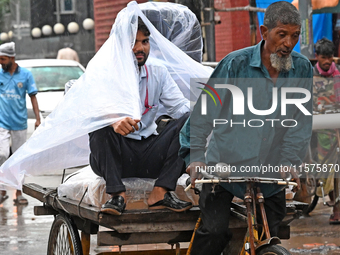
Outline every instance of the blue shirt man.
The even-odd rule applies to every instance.
[[[216,68],[207,85],[214,88],[221,101],[220,105],[216,104],[212,100],[206,99],[206,107],[201,105],[201,100],[205,101],[203,94],[199,99],[190,118],[183,127],[180,138],[181,144],[180,154],[185,160],[188,166],[187,171],[191,176],[193,186],[195,179],[201,178],[198,170],[217,163],[222,162],[229,164],[236,170],[230,173],[245,176],[261,176],[263,172],[250,169],[261,169],[262,166],[273,167],[275,175],[286,177],[284,170],[292,175],[299,182],[297,173],[294,166],[299,167],[305,154],[310,139],[312,127],[312,102],[311,98],[312,90],[312,66],[305,57],[292,51],[299,38],[301,24],[299,12],[289,2],[281,1],[272,4],[267,8],[261,32],[263,39],[258,45],[234,52],[225,57]],[[212,184],[203,184],[199,203],[201,211],[202,224],[196,231],[191,254],[221,254],[231,238],[231,234],[228,228],[231,201],[234,195],[243,197],[245,190],[244,185],[233,184],[219,185],[212,190]],[[269,185],[260,187],[266,198],[264,204],[271,236],[277,236],[279,225],[285,215],[285,193],[276,185]],[[230,90],[222,87],[226,84],[232,85],[233,95]],[[211,138],[206,151],[207,137],[212,133]],[[207,86],[211,92],[216,93]]]
[[[26,92],[30,96],[35,96],[38,91],[36,87],[34,79],[30,71],[24,68],[18,66],[12,75],[8,72],[5,72],[2,68],[0,78],[0,127],[10,130],[22,130],[27,129],[27,119],[26,96]]]
[[[10,150],[10,139],[11,141],[11,149],[13,153],[26,141],[27,131],[27,120],[26,97],[26,93],[28,93],[30,97],[36,119],[35,127],[40,126],[40,120],[38,104],[36,99],[37,89],[32,74],[26,69],[18,66],[15,61],[15,46],[14,42],[11,42],[0,45],[0,63],[2,68],[0,72],[0,165],[2,165],[9,156]],[[16,195],[15,202],[21,204],[28,204],[27,199],[23,198],[21,190],[17,190]],[[0,185],[0,203],[4,202],[8,197],[5,190]]]

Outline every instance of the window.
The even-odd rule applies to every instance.
[[[75,4],[76,0],[55,0],[56,5],[55,9],[56,13],[58,9],[57,7],[59,7],[60,14],[65,14],[74,13],[75,11]]]
[[[73,12],[74,10],[74,0],[61,0],[61,12]]]
[[[66,82],[72,79],[78,79],[84,72],[80,67],[76,66],[45,66],[41,67],[26,67],[32,74],[34,78],[39,92],[56,91],[64,91],[65,85]]]

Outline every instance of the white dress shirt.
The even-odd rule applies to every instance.
[[[143,137],[146,138],[153,134],[155,135],[159,134],[156,131],[157,126],[155,122],[155,118],[159,109],[160,105],[162,105],[166,111],[166,114],[175,119],[179,118],[185,114],[185,113],[190,111],[190,104],[188,99],[186,99],[175,82],[172,78],[166,67],[156,63],[148,63],[141,67],[139,77],[139,90],[142,108],[141,115],[145,112],[146,86],[148,89],[148,105],[152,107],[150,110],[141,117],[140,126],[139,130],[127,135],[126,137],[139,140]]]

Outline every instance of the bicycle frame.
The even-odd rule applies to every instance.
[[[278,237],[271,237],[268,224],[265,210],[264,205],[264,198],[259,187],[258,186],[255,195],[254,188],[254,183],[247,183],[247,188],[246,192],[244,196],[244,202],[246,206],[247,214],[247,224],[248,228],[247,233],[245,237],[244,244],[242,250],[240,254],[251,255],[256,254],[256,250],[264,245],[269,244],[280,244],[281,242]],[[259,204],[262,221],[262,233],[259,237],[259,225],[257,221],[256,203]],[[262,240],[263,235],[265,235],[265,239]]]
[[[293,182],[285,181],[283,179],[263,178],[235,177],[228,178],[224,179],[220,179],[216,177],[214,177],[211,179],[195,180],[195,184],[204,183],[212,183],[215,185],[225,182],[229,183],[236,182],[246,182],[246,191],[244,197],[244,204],[246,205],[247,233],[244,240],[243,247],[241,251],[240,255],[256,255],[256,250],[268,244],[272,244],[273,245],[282,243],[278,237],[271,237],[269,227],[265,210],[264,205],[264,197],[259,187],[256,187],[256,193],[255,190],[255,183],[274,183],[280,185],[288,185],[297,186],[297,183]],[[257,217],[256,204],[258,204],[260,209],[260,216],[262,220],[262,232],[259,237],[259,226],[260,226],[257,222]],[[191,246],[196,230],[200,222],[200,218],[196,225],[192,240],[191,240],[187,254],[190,254]],[[204,176],[213,177],[206,173],[202,175]],[[191,184],[185,189],[186,190],[190,189]],[[264,240],[261,239],[265,236]]]

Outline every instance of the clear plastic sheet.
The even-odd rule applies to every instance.
[[[67,198],[79,201],[82,199],[84,193],[86,192],[82,201],[82,202],[93,205],[99,207],[107,201],[111,197],[105,192],[106,188],[106,184],[104,179],[94,174],[90,166],[87,166],[71,174],[65,178],[63,184],[59,185],[58,190],[58,196],[61,197],[67,197]],[[133,203],[141,201],[147,209],[147,202],[148,194],[152,191],[154,184],[155,180],[151,179],[143,178],[145,179],[137,178],[126,178],[122,179],[124,186],[125,184],[126,190],[127,204],[133,208]]]
[[[82,202],[99,207],[107,201],[110,197],[106,192],[106,184],[104,179],[96,175],[92,170],[90,166],[87,166],[67,176],[62,184],[58,188],[58,197],[64,197],[78,201],[82,200]],[[147,200],[152,190],[156,179],[140,178],[125,178],[121,180],[126,187],[127,209],[148,209]],[[198,195],[195,194],[193,190],[185,191],[184,190],[186,186],[185,181],[189,176],[188,174],[184,174],[178,179],[175,194],[182,200],[191,202],[195,205],[198,205]]]
[[[160,33],[179,48],[185,53],[198,62],[202,62],[202,56],[203,42],[201,34],[201,26],[194,13],[185,6],[172,3],[157,3],[147,2],[139,5],[143,13]]]
[[[142,115],[138,87],[138,72],[136,59],[132,51],[137,30],[137,16],[141,17],[151,32],[151,53],[148,61],[158,61],[166,66],[183,93],[188,99],[196,100],[200,93],[199,89],[190,89],[190,78],[208,78],[212,72],[211,68],[205,67],[191,58],[176,46],[159,33],[156,29],[144,15],[135,0],[119,13],[113,26],[111,35],[89,63],[85,72],[74,84],[52,113],[42,123],[27,142],[12,155],[0,168],[0,183],[16,188],[21,189],[25,175],[34,175],[50,173],[67,168],[89,164],[89,156],[88,133],[109,125],[126,116],[138,119]]]

